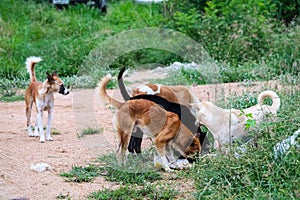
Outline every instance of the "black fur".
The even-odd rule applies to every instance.
[[[201,131],[201,128],[195,125],[196,119],[192,113],[191,113],[189,108],[183,105],[177,103],[171,102],[162,97],[154,95],[139,95],[134,97],[130,97],[127,91],[123,81],[123,74],[125,70],[125,67],[120,70],[120,71],[118,75],[118,83],[120,90],[121,94],[125,101],[136,99],[145,99],[154,102],[162,107],[166,110],[174,113],[178,115],[181,121],[192,133],[196,134],[199,138],[200,144],[202,145],[206,136],[206,132]],[[133,133],[130,140],[128,148],[129,152],[134,153],[134,152],[139,153],[141,152],[141,146],[142,138],[143,134],[139,128],[138,133],[134,132]]]

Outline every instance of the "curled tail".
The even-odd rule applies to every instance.
[[[30,78],[31,82],[36,82],[36,78],[34,68],[35,64],[40,62],[41,61],[43,60],[39,57],[32,56],[27,58],[25,63],[26,65],[27,72],[30,74]]]
[[[127,91],[125,85],[123,81],[123,75],[125,71],[125,67],[123,67],[120,71],[118,75],[118,85],[122,96],[125,101],[126,101],[130,100],[130,96]]]
[[[112,106],[117,108],[118,110],[122,105],[122,103],[115,99],[114,99],[107,94],[106,87],[108,83],[111,79],[112,78],[111,75],[106,75],[108,76],[103,77],[100,82],[99,85],[99,90],[98,88],[99,96],[100,98],[103,103],[106,104],[112,105]]]
[[[280,99],[278,95],[273,91],[268,90],[266,91],[265,91],[259,94],[258,98],[258,102],[261,106],[262,105],[265,98],[271,98],[272,100],[272,105],[270,107],[272,111],[277,112],[279,110],[280,106]]]

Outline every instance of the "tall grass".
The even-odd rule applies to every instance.
[[[280,22],[271,17],[274,13],[270,1],[265,2],[258,0],[249,4],[246,10],[244,4],[238,1],[234,4],[225,4],[220,8],[218,1],[211,1],[206,7],[200,6],[204,13],[200,13],[194,7],[198,4],[190,4],[186,7],[177,0],[171,0],[166,4],[135,4],[131,1],[116,1],[108,2],[108,11],[107,15],[101,15],[97,9],[92,9],[84,5],[73,6],[63,10],[58,10],[46,1],[39,3],[35,1],[11,0],[2,0],[0,7],[0,25],[1,29],[0,42],[0,78],[11,80],[15,77],[29,80],[23,64],[27,56],[35,55],[43,57],[44,61],[36,68],[38,79],[44,79],[45,72],[55,70],[63,77],[76,76],[79,69],[90,51],[96,47],[104,40],[123,31],[146,27],[156,27],[167,28],[182,32],[201,44],[218,63],[224,82],[247,80],[263,80],[277,77],[283,73],[298,75],[299,71],[299,40],[300,36],[299,25],[295,23],[287,28]],[[129,66],[136,67],[149,63],[159,63],[166,65],[175,61],[185,61],[180,56],[167,52],[155,49],[142,49],[121,56],[110,66],[101,66],[104,72],[108,67],[117,69],[122,66]],[[240,12],[230,13],[232,9]],[[214,6],[218,14],[213,13]]]

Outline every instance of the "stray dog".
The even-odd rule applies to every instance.
[[[118,83],[121,94],[124,100],[129,101],[127,100],[140,99],[145,99],[153,102],[159,105],[167,111],[177,114],[182,123],[193,133],[197,135],[194,136],[198,137],[203,151],[208,151],[209,142],[207,139],[205,145],[202,145],[206,137],[206,132],[201,131],[200,127],[195,125],[196,118],[191,112],[190,108],[184,105],[168,101],[169,100],[157,95],[161,95],[159,93],[156,95],[141,94],[133,97],[130,97],[128,93],[124,84],[123,77],[124,72],[126,68],[122,68],[118,75]],[[130,140],[128,148],[129,152],[134,153],[141,153],[141,144],[143,137],[143,133],[137,126],[133,132]],[[184,91],[188,91],[185,87]],[[173,93],[169,93],[171,95],[172,97]],[[167,88],[169,92],[169,90],[171,89]]]
[[[212,134],[214,139],[214,145],[215,149],[221,149],[222,145],[230,143],[236,139],[242,139],[248,135],[245,129],[245,125],[247,120],[247,115],[251,114],[257,125],[259,125],[267,114],[271,114],[275,116],[280,107],[280,99],[276,93],[272,91],[268,90],[261,93],[258,97],[258,104],[251,107],[243,110],[244,111],[233,109],[224,109],[217,106],[210,102],[206,101],[200,102],[202,103],[193,104],[197,111],[197,122],[195,123],[200,123],[206,126]],[[272,105],[263,105],[263,100],[266,98],[272,98]]]
[[[186,156],[192,154],[201,152],[201,146],[199,141],[186,126],[182,124],[178,116],[172,112],[168,112],[152,101],[141,99],[130,100],[122,103],[108,95],[106,91],[106,87],[112,76],[108,75],[102,79],[99,85],[99,96],[102,102],[113,106],[118,109],[113,118],[113,123],[114,127],[117,131],[120,140],[117,152],[117,161],[123,163],[125,160],[125,154],[128,147],[129,140],[133,130],[136,125],[147,135],[154,140],[155,145],[162,162],[162,167],[167,171],[172,171],[169,166],[177,162],[171,149],[172,148],[181,154]]]
[[[30,79],[31,81],[29,86],[26,90],[25,95],[26,110],[27,124],[28,134],[32,137],[36,137],[40,136],[39,140],[41,143],[45,142],[45,138],[43,130],[43,111],[48,111],[48,119],[46,131],[46,140],[51,141],[53,140],[50,135],[50,130],[53,113],[54,105],[54,93],[57,92],[61,94],[66,95],[70,92],[65,88],[62,80],[58,76],[55,72],[51,74],[47,73],[47,79],[43,82],[37,82],[34,69],[35,64],[43,60],[39,57],[29,57],[26,61],[26,66],[27,70],[30,75]],[[35,130],[33,134],[30,121],[31,116],[32,106],[35,102],[37,113],[37,117],[35,125]]]

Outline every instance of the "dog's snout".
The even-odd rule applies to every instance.
[[[62,85],[64,84],[60,85],[59,93],[64,95],[68,95],[70,93],[68,89],[64,87],[66,86]]]

